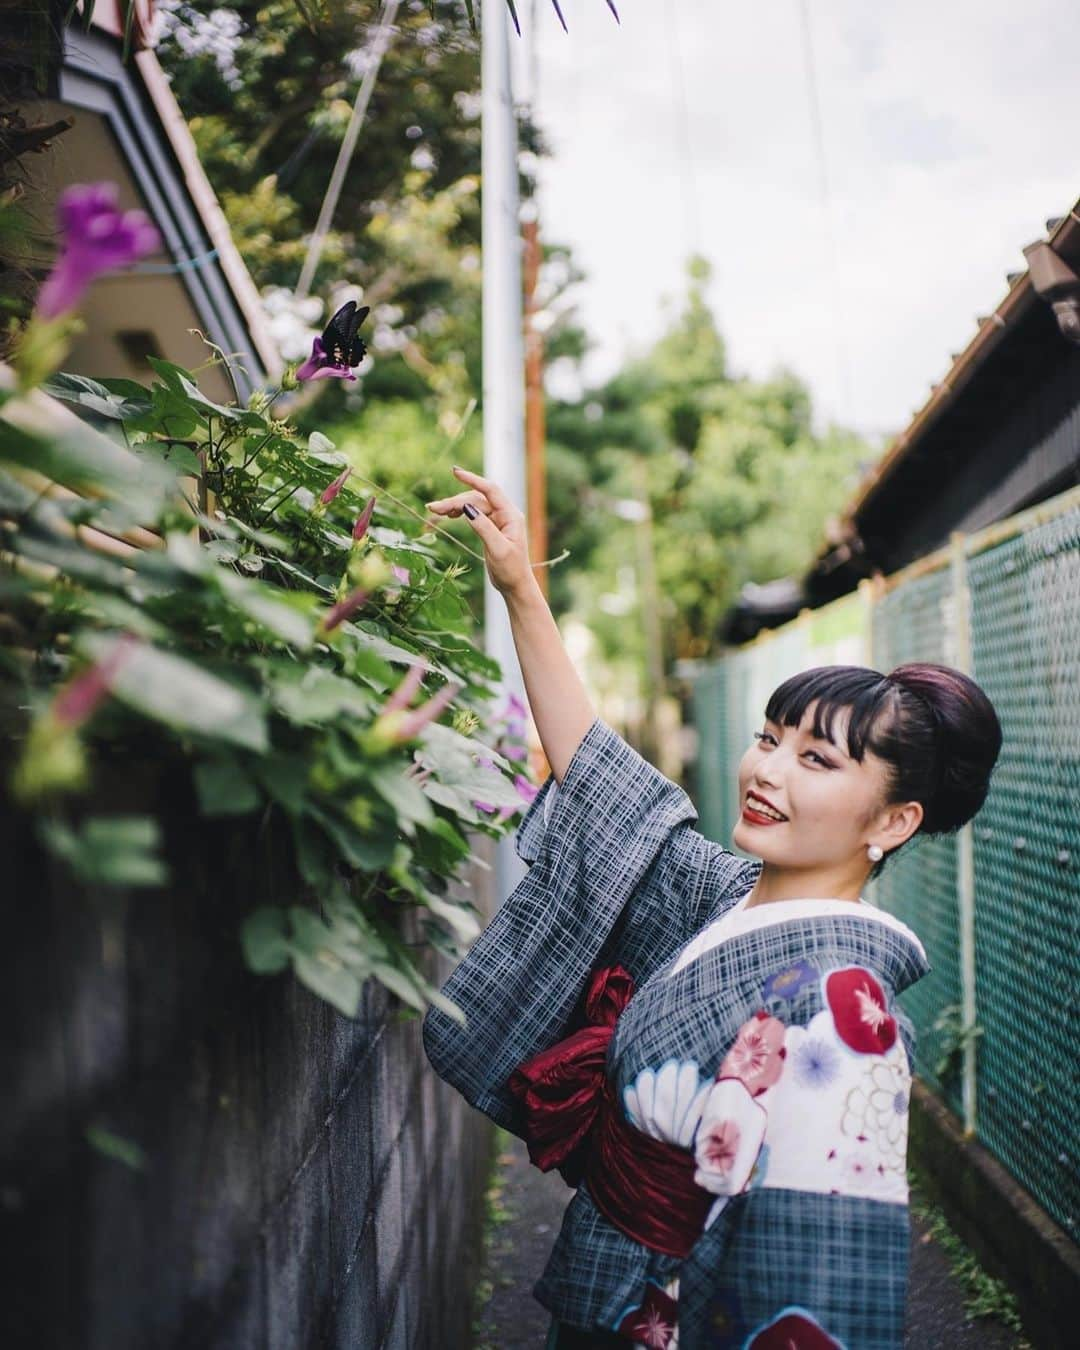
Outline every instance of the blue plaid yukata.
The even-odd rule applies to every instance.
[[[656,1251],[627,1235],[599,1212],[584,1181],[574,1193],[535,1295],[563,1326],[621,1332],[625,1342],[681,1350],[709,1347],[898,1350],[903,1340],[909,1237],[906,1170],[907,1112],[915,1031],[894,997],[931,970],[919,939],[904,924],[864,902],[793,900],[742,909],[762,864],[739,857],[695,831],[696,812],[686,795],[597,718],[576,751],[561,785],[547,781],[519,825],[516,847],[530,868],[443,987],[469,1019],[465,1028],[431,1007],[422,1026],[426,1052],[438,1074],[503,1127],[525,1138],[524,1113],[506,1083],[518,1064],[575,1030],[592,972],[618,963],[632,976],[635,992],[616,1023],[605,1067],[629,1121],[644,1132],[695,1153],[695,1181],[717,1196],[702,1233],[684,1259]]]

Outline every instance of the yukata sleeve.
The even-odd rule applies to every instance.
[[[515,1133],[523,1132],[519,1106],[506,1087],[511,1072],[526,1058],[565,1036],[597,962],[621,960],[638,983],[651,971],[650,954],[669,954],[683,941],[717,849],[692,828],[697,815],[687,795],[636,752],[601,719],[595,719],[576,751],[561,784],[549,779],[531,805],[517,832],[517,850],[530,867],[441,991],[460,1007],[468,1022],[465,1028],[436,1007],[427,1011],[423,1029],[425,1050],[436,1071],[478,1108]]]

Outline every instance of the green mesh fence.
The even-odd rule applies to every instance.
[[[965,541],[970,652],[962,646],[960,579],[943,553],[931,570],[898,578],[871,604],[869,593],[848,597],[798,620],[706,667],[695,683],[693,707],[699,738],[698,804],[703,831],[729,846],[738,810],[737,767],[770,693],[785,677],[816,664],[867,662],[884,672],[906,661],[935,661],[967,668],[992,699],[1004,728],[1004,744],[986,804],[970,827],[974,859],[975,1134],[1067,1233],[1080,1239],[1080,786],[1080,500],[1075,489],[1033,514],[995,528]],[[920,935],[934,969],[901,998],[918,1031],[915,1071],[962,1119],[962,975],[958,862],[963,836],[934,839],[915,837],[865,891],[867,898],[901,918]]]
[[[1080,509],[972,557],[968,566],[972,621],[972,674],[995,703],[1006,735],[988,802],[973,822],[976,888],[975,927],[977,1023],[984,1029],[977,1050],[977,1135],[1072,1236],[1080,1237],[1080,1015]]]
[[[904,921],[921,937],[932,966],[931,972],[904,994],[902,1002],[918,1029],[915,1070],[927,1084],[937,1089],[955,1111],[962,1111],[957,1063],[939,1075],[936,1068],[946,1049],[946,1031],[934,1027],[943,1010],[959,1006],[961,997],[957,892],[957,846],[955,837],[935,838],[916,836],[891,860],[873,886],[872,900]],[[953,639],[950,572],[945,568],[920,577],[887,593],[872,609],[872,648],[874,667],[884,672],[908,661],[951,662]]]

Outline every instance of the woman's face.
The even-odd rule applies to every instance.
[[[765,863],[800,870],[817,867],[870,870],[867,845],[876,842],[887,852],[908,837],[918,826],[923,811],[916,802],[897,807],[883,807],[888,773],[885,763],[867,749],[861,763],[848,755],[846,737],[849,713],[841,708],[835,713],[832,729],[836,742],[815,738],[812,729],[815,704],[810,704],[797,728],[764,720],[761,733],[744,753],[738,769],[740,814],[731,838],[738,848],[762,858]],[[786,817],[779,823],[752,813],[754,793]]]

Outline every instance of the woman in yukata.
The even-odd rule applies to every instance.
[[[797,674],[776,688],[738,768],[740,812],[731,840],[750,860],[699,834],[690,800],[596,716],[530,568],[523,516],[493,482],[456,468],[465,490],[428,506],[440,517],[465,516],[483,544],[489,576],[506,601],[532,715],[552,772],[518,828],[517,848],[530,867],[443,988],[466,1016],[466,1026],[434,1007],[424,1017],[424,1047],[435,1069],[476,1107],[525,1140],[534,1164],[559,1171],[575,1191],[535,1295],[553,1317],[547,1349],[634,1345],[682,1350],[899,1350],[903,1342],[909,1242],[906,1146],[914,1030],[896,997],[932,969],[919,937],[900,920],[863,900],[862,887],[911,836],[955,831],[974,816],[985,799],[1002,738],[994,708],[976,683],[948,666],[909,663],[886,675],[858,666],[824,666]]]

